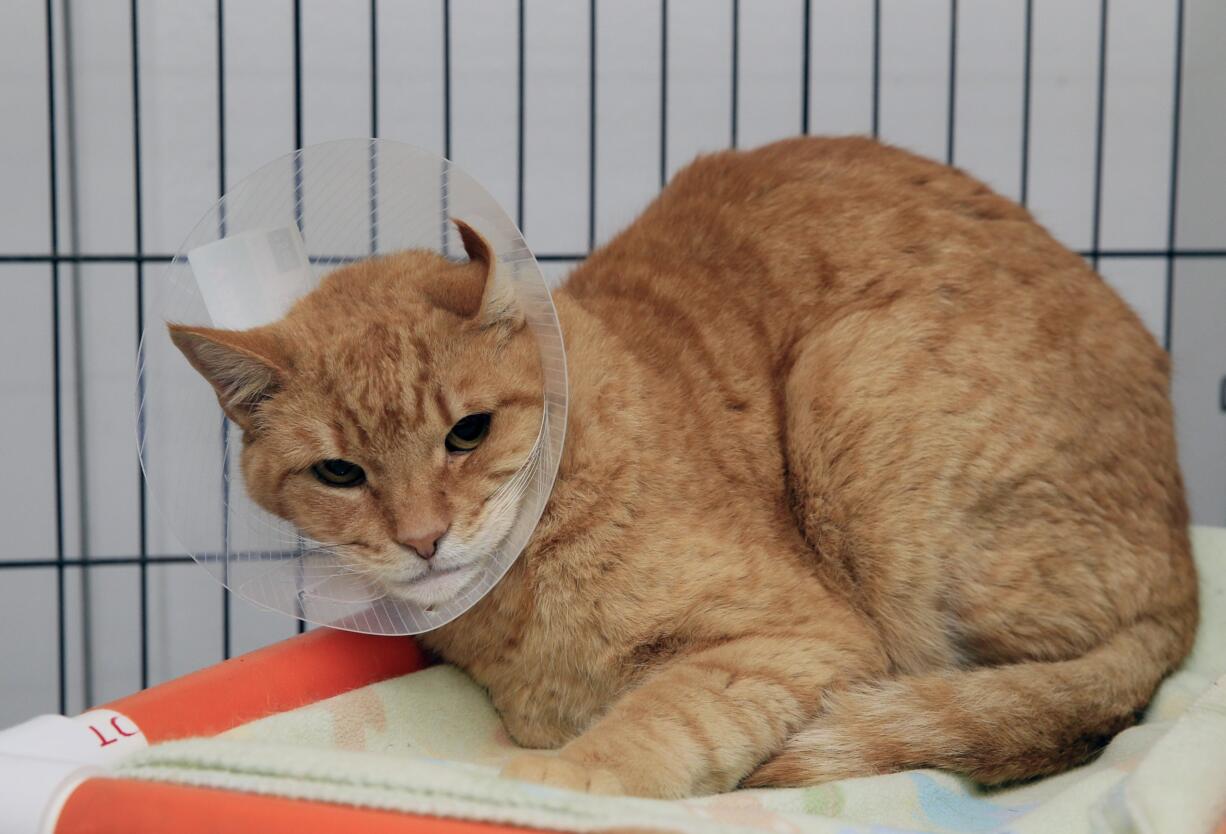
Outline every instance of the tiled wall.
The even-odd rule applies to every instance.
[[[797,134],[867,132],[970,169],[1007,194],[1025,200],[1060,239],[1093,259],[1174,353],[1180,440],[1195,518],[1202,523],[1226,524],[1226,223],[1226,58],[1226,5],[1209,0],[595,0],[449,0],[10,0],[0,8],[0,432],[4,452],[0,496],[0,727],[41,711],[75,710],[294,633],[295,623],[226,599],[204,572],[161,547],[160,527],[147,509],[134,451],[135,354],[142,291],[224,186],[299,144],[374,133],[445,152],[480,180],[517,219],[553,279],[633,217],[668,175],[700,151]]]

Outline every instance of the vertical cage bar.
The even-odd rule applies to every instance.
[[[947,114],[946,163],[950,165],[954,163],[955,152],[957,89],[958,16],[958,0],[950,0],[950,21],[948,69]]]
[[[303,115],[302,92],[302,19],[301,0],[293,0],[292,9],[293,67],[293,84],[294,106],[293,112],[294,124],[294,139],[295,149],[301,149],[303,145]],[[296,184],[296,198],[300,198],[301,183]]]
[[[811,61],[811,24],[812,0],[804,0],[802,19],[802,75],[801,94],[802,98],[801,109],[801,134],[808,135],[810,130]]]
[[[226,125],[225,43],[224,32],[224,0],[216,0],[216,48],[217,132],[218,171],[217,190],[219,200],[224,196],[227,184]],[[222,238],[227,234],[226,221],[226,205],[222,204],[219,211],[219,233]]]
[[[740,5],[739,0],[732,0],[731,53],[730,147],[734,149],[738,147],[739,113],[739,33]]]
[[[62,418],[59,263],[54,258],[50,264],[52,321],[53,403],[53,454],[55,473],[55,511],[56,515],[55,550],[57,638],[57,670],[58,708],[61,714],[67,712],[67,650],[66,627],[62,439]],[[56,112],[56,88],[53,11],[51,0],[45,0],[45,33],[47,104],[47,131],[50,247],[53,256],[59,255],[59,221]]]
[[[230,535],[229,501],[230,497],[230,478],[228,436],[228,418],[223,414],[220,423],[222,460],[221,485],[221,505],[223,564],[222,613],[222,637],[223,659],[229,659],[232,654],[232,620],[229,571]],[[227,181],[226,137],[226,108],[224,14],[224,0],[216,0],[216,57],[218,174],[217,191],[219,199],[225,196]],[[224,238],[227,234],[224,202],[219,209],[219,237]]]
[[[304,144],[303,125],[302,48],[302,19],[301,0],[293,0],[292,10],[293,20],[293,82],[294,104],[294,149],[301,150]],[[303,225],[303,182],[301,157],[294,166],[295,208],[297,226],[301,229]],[[297,630],[300,635],[305,632],[306,624],[300,598],[296,602],[298,617]],[[303,539],[300,534],[297,538],[297,551],[300,556],[304,549]]]
[[[370,116],[370,130],[372,139],[379,136],[378,75],[378,0],[370,0],[369,7],[369,41],[370,59],[369,64],[370,98],[369,102]]]
[[[452,80],[451,65],[451,5],[450,0],[442,0],[443,50],[443,157],[450,162],[451,156],[452,128],[451,84]]]
[[[448,254],[449,249],[448,220],[449,211],[448,202],[448,167],[451,157],[452,131],[451,82],[451,7],[450,0],[442,0],[443,74],[443,155],[444,159],[440,173],[441,212],[440,217],[440,241],[444,254]]]
[[[1096,116],[1095,139],[1095,164],[1091,240],[1091,259],[1094,269],[1098,269],[1100,259],[1101,241],[1101,217],[1103,166],[1103,155],[1105,120],[1105,108],[1107,63],[1108,13],[1109,0],[1101,0],[1100,6]]]
[[[1185,7],[1184,0],[1176,0],[1176,34],[1174,60],[1168,216],[1165,263],[1165,309],[1163,345],[1170,352],[1173,343],[1175,276],[1175,251],[1177,226],[1178,190],[1180,171],[1180,151],[1182,110]]]
[[[1019,202],[1024,206],[1028,204],[1030,153],[1030,128],[1032,97],[1033,24],[1033,0],[1026,0],[1024,16],[1023,93],[1021,127],[1021,148]]]
[[[370,120],[370,134],[372,141],[369,148],[368,173],[369,224],[369,253],[374,256],[378,248],[378,187],[377,146],[374,141],[379,136],[378,75],[378,0],[369,0],[369,76],[370,96],[369,100]]]
[[[880,138],[881,40],[881,0],[873,0],[872,35],[872,91],[871,114],[871,133],[874,138]]]
[[[295,150],[301,150],[304,144],[303,127],[302,55],[302,19],[301,0],[293,0],[292,9],[293,67],[293,127],[294,137],[293,141]],[[300,159],[294,167],[295,211],[297,225],[301,230],[303,223],[303,185]]]
[[[516,222],[522,235],[524,226],[525,188],[525,159],[526,91],[525,87],[526,63],[525,0],[518,0],[517,9],[517,141],[516,179],[517,183],[516,200]]]
[[[669,5],[668,0],[661,0],[660,37],[660,104],[659,121],[660,125],[659,142],[659,185],[662,190],[667,182],[668,98],[668,23]]]
[[[589,160],[588,185],[589,189],[588,222],[588,255],[595,248],[596,232],[597,115],[597,0],[589,0],[589,149]]]
[[[134,221],[136,313],[136,340],[138,355],[144,327],[144,261],[142,177],[139,20],[138,0],[130,0],[130,46],[133,152]],[[143,475],[138,464],[137,475],[139,482],[139,563],[139,616],[141,636],[140,666],[141,672],[141,689],[149,685],[149,606],[148,579],[149,567],[147,531],[147,493]],[[138,362],[137,387],[139,401],[143,404],[145,396],[145,382],[143,362]],[[140,408],[138,424],[138,439],[142,452],[146,443],[145,420],[145,408]]]
[[[80,251],[79,183],[77,160],[77,139],[72,0],[61,0],[60,9],[62,37],[64,126],[69,234],[69,249],[74,256],[70,263],[72,327],[74,335],[73,365],[74,371],[74,390],[73,395],[77,476],[76,500],[77,504],[79,551],[82,566],[79,572],[79,618],[82,662],[83,702],[86,707],[94,704],[94,648],[92,592],[92,569],[89,564],[91,547],[91,514],[89,496],[88,435],[86,412],[83,305],[83,293],[80,263],[75,260]]]
[[[228,437],[228,418],[223,414],[220,424],[222,457],[222,535],[223,577],[222,600],[222,619],[223,629],[222,636],[223,658],[228,660],[232,654],[232,624],[231,619],[230,568],[231,537],[229,511],[230,489],[230,477]]]

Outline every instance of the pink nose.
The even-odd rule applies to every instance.
[[[449,525],[443,524],[438,524],[427,527],[417,528],[402,528],[397,531],[397,539],[399,543],[411,548],[423,559],[429,559],[434,555],[437,542],[449,530]]]

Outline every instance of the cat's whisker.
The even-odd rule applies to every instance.
[[[314,570],[311,572],[312,578],[332,578],[345,576],[366,577],[378,575],[377,571],[347,569],[347,568],[338,567],[329,572]]]

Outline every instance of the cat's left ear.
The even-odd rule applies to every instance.
[[[514,289],[499,268],[497,257],[487,240],[470,225],[459,219],[451,218],[461,238],[466,253],[470,261],[485,267],[485,281],[480,304],[475,316],[484,325],[509,324],[516,328],[524,323],[524,318],[515,297]]]

